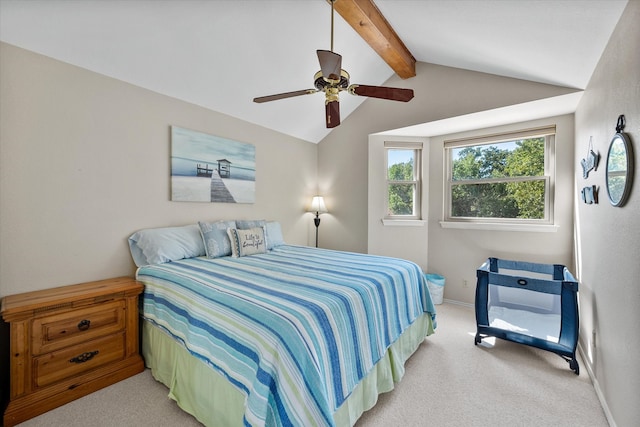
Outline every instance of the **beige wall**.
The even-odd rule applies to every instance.
[[[599,170],[590,173],[588,179],[583,179],[580,168],[575,171],[576,188],[593,185],[599,187],[600,204],[586,205],[576,200],[576,261],[580,286],[580,317],[581,327],[580,344],[588,364],[595,377],[595,385],[604,400],[612,425],[625,426],[637,425],[640,418],[640,365],[637,358],[640,353],[640,335],[637,330],[640,320],[640,187],[640,72],[640,2],[630,0],[591,79],[575,114],[576,136],[574,163],[579,166],[580,160],[586,157],[589,140],[592,136],[594,149],[602,155]],[[605,170],[608,146],[614,134],[617,118],[621,114],[625,115],[627,124],[625,130],[633,146],[636,169],[634,183],[627,205],[618,208],[610,205],[606,191]],[[595,342],[591,339],[595,331]]]
[[[430,64],[417,63],[417,77],[406,80],[391,78],[385,85],[410,88],[415,91],[415,98],[407,103],[373,99],[367,100],[338,127],[320,142],[318,152],[319,190],[326,198],[330,214],[324,215],[321,227],[321,240],[325,246],[335,249],[366,252],[368,248],[368,165],[369,135],[388,130],[526,102],[574,92],[576,90]]]
[[[297,244],[310,244],[314,239],[311,215],[304,211],[316,189],[317,171],[317,146],[190,104],[146,90],[3,43],[0,47],[0,235],[0,296],[61,285],[122,275],[131,275],[135,272],[126,241],[130,234],[141,228],[188,224],[203,220],[240,218],[271,219],[281,221],[285,240]],[[175,125],[256,145],[256,204],[184,203],[170,202],[170,125]]]

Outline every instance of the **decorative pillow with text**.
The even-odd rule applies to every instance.
[[[227,231],[231,245],[232,256],[239,257],[267,252],[267,246],[265,236],[266,234],[265,227],[255,227],[248,229],[243,229],[229,228]]]

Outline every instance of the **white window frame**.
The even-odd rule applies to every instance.
[[[467,228],[521,231],[555,231],[557,227],[554,222],[555,165],[555,125],[540,128],[528,129],[506,133],[480,136],[471,138],[444,141],[444,182],[443,219],[440,223],[443,228]],[[465,180],[464,184],[527,181],[545,179],[545,198],[544,219],[466,217],[455,217],[451,216],[452,208],[452,190],[453,186],[452,171],[453,162],[452,155],[452,149],[471,146],[485,145],[537,137],[545,137],[544,177],[513,177],[471,180]]]
[[[385,185],[384,210],[385,214],[383,219],[383,223],[399,221],[413,221],[422,219],[422,193],[423,177],[422,156],[423,144],[420,142],[409,142],[387,141],[384,144],[384,169]],[[414,179],[411,181],[396,181],[390,180],[388,174],[389,162],[388,154],[390,150],[401,150],[414,151]],[[414,184],[413,215],[389,215],[389,189],[391,185],[397,183],[406,184]]]

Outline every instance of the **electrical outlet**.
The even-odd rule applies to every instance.
[[[464,280],[463,278],[462,283],[463,288],[468,288],[468,282],[465,278]]]

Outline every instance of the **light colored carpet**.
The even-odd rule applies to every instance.
[[[472,308],[446,303],[438,306],[438,328],[436,334],[428,337],[407,363],[405,377],[392,392],[381,395],[378,404],[358,421],[356,427],[402,426],[609,426],[581,359],[581,374],[577,377],[568,367],[568,363],[555,354],[501,340],[491,344],[474,345],[475,316]],[[200,426],[194,418],[180,410],[175,403],[167,397],[168,390],[152,378],[151,373],[147,371],[23,423],[20,427],[79,426]]]

